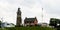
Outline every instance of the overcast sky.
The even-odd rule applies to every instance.
[[[0,0],[0,20],[3,16],[3,22],[14,23],[15,25],[16,21],[16,15],[17,17],[16,13],[19,6],[21,8],[22,16],[22,20],[26,19],[24,18],[27,17],[37,17],[38,23],[41,23],[42,21],[41,14],[42,16],[42,7],[43,9],[43,16],[44,22],[49,23],[50,18],[59,18],[60,20],[60,0]]]

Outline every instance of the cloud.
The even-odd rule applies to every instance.
[[[59,14],[60,16],[59,12],[60,14],[60,1],[59,3],[60,0],[0,0],[0,15],[1,13],[0,17],[3,17],[5,19],[3,20],[9,22],[9,20],[11,24],[12,23],[16,24],[16,20],[17,16],[16,18],[16,13],[19,6],[21,8],[22,16],[22,21],[24,21],[25,17],[35,17],[35,15],[40,23],[42,21],[41,17],[42,19],[41,15],[42,11],[42,7],[43,9],[44,18],[43,18],[45,22],[49,23],[50,18],[54,17],[55,18],[60,18]]]
[[[15,20],[16,16],[16,14],[15,14],[17,10],[17,6],[15,4],[11,4],[6,1],[2,0],[0,3],[0,12],[1,16],[0,14],[0,20],[2,16],[4,20],[3,21],[7,22],[5,21],[12,23],[16,24],[15,23],[16,18]],[[9,21],[9,19],[10,19],[10,20]]]
[[[60,6],[59,2],[60,4],[59,0],[42,0],[42,6],[46,9],[47,13],[60,15],[59,13],[60,9],[59,6],[60,8],[59,4]]]

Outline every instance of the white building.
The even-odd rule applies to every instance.
[[[46,23],[39,23],[38,25],[42,26],[43,27],[48,27],[50,25]]]
[[[4,27],[15,27],[15,25],[14,24],[5,22],[4,24],[3,22],[1,26]]]

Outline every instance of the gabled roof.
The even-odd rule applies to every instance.
[[[25,18],[24,22],[25,21],[35,21],[37,19],[35,18]]]

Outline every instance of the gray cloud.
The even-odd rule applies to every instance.
[[[42,2],[41,2],[43,6],[43,8],[46,8],[44,9],[48,12],[46,13],[53,14],[60,15],[59,11],[60,13],[60,6],[59,2],[60,4],[59,0],[42,0]]]
[[[42,7],[45,9],[43,9],[44,11],[44,20],[46,23],[48,20],[49,23],[49,19],[52,17],[56,17],[59,18],[60,12],[60,4],[59,0],[0,0],[0,15],[1,13],[0,17],[4,17],[4,21],[5,19],[8,23],[9,21],[7,20],[12,19],[10,21],[15,24],[16,22],[15,23],[16,19],[16,16],[17,8],[20,7],[22,12],[22,19],[24,20],[25,17],[35,17],[36,16],[40,23],[41,19]],[[57,3],[57,1],[58,1],[58,2]],[[15,20],[15,21],[14,22],[14,20]],[[46,20],[47,20],[47,21],[46,21]]]

